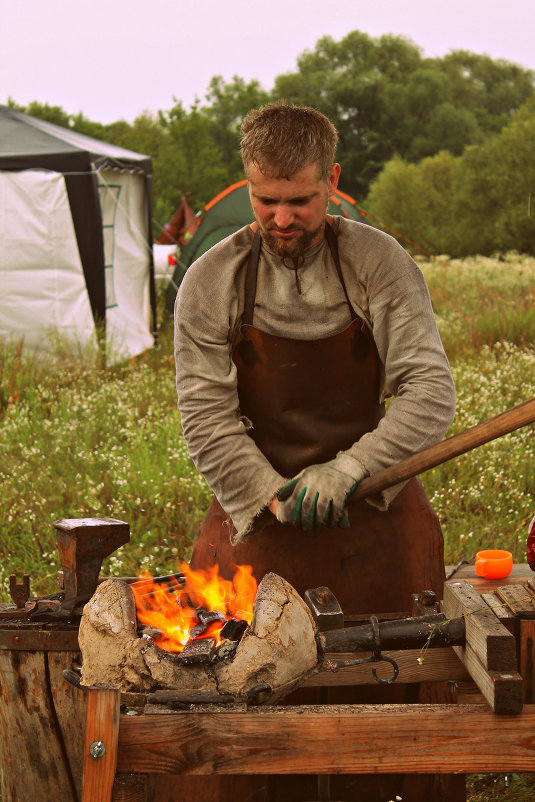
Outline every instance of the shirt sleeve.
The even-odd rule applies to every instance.
[[[373,431],[366,434],[346,452],[359,461],[371,476],[441,440],[452,422],[455,411],[455,388],[449,364],[439,334],[426,282],[418,266],[393,238],[373,231],[374,248],[366,248],[365,243],[371,232],[360,231],[358,250],[362,253],[362,273],[358,277],[348,258],[341,262],[350,294],[361,308],[373,334],[384,374],[383,397],[393,396],[387,404],[386,414]],[[384,509],[404,485],[400,483],[368,501]],[[349,248],[354,253],[355,242]]]
[[[237,531],[233,538],[236,543],[263,527],[271,515],[265,508],[286,480],[270,464],[247,433],[247,422],[240,417],[238,400],[236,368],[231,358],[232,332],[240,313],[239,288],[251,241],[245,236],[238,236],[221,242],[188,269],[178,292],[175,304],[175,348],[176,382],[182,429],[190,455],[198,471],[203,474]]]

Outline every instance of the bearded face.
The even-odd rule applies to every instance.
[[[297,261],[306,251],[320,240],[323,233],[324,225],[324,221],[316,230],[307,230],[303,227],[293,226],[283,232],[274,226],[265,230],[261,224],[258,220],[262,237],[268,247],[282,258],[290,258]]]
[[[319,174],[316,164],[311,164],[288,178],[280,178],[262,173],[258,168],[251,166],[248,171],[250,200],[262,237],[268,247],[283,258],[298,260],[304,252],[318,243],[323,237],[326,213],[329,197],[335,191],[340,170],[339,165],[333,165],[330,178],[327,182]]]

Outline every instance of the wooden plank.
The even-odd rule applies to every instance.
[[[83,695],[61,677],[61,669],[70,667],[73,660],[79,653],[55,653],[0,650],[0,731],[2,735],[0,754],[0,772],[2,776],[2,802],[34,802],[38,800],[53,800],[57,802],[73,802],[81,786],[81,772],[78,762],[81,751],[79,738],[83,729],[83,708],[79,709],[77,694]]]
[[[467,643],[466,647],[452,647],[476,684],[493,712],[499,714],[517,714],[521,712],[523,707],[523,681],[521,675],[514,670],[502,672],[486,669],[482,664],[477,653]]]
[[[120,716],[118,771],[164,774],[225,774],[418,773],[535,772],[535,706],[527,706],[521,716],[496,716],[482,706],[434,705],[387,705],[341,706],[330,705],[322,707],[309,706],[209,711],[182,711],[164,715]]]
[[[424,650],[401,650],[385,651],[384,655],[394,659],[399,668],[399,675],[396,683],[438,682],[452,680],[466,680],[469,675],[464,665],[450,647]],[[314,675],[303,683],[303,687],[326,687],[377,684],[372,674],[372,667],[376,668],[378,676],[386,679],[392,672],[391,666],[386,663],[371,663],[358,666],[351,666],[342,668],[335,672],[326,670]],[[368,656],[365,654],[341,654],[331,655],[336,660]]]
[[[146,802],[148,798],[148,776],[140,774],[117,774],[114,780],[112,792],[112,802]]]
[[[84,749],[83,778],[83,792],[81,802],[110,802],[117,761],[117,745],[119,725],[120,697],[120,692],[118,688],[88,688],[88,692]],[[91,754],[91,746],[98,743],[105,747],[102,756],[94,758]]]
[[[504,605],[508,606],[512,613],[522,619],[535,619],[535,600],[530,592],[524,584],[514,584],[501,586],[497,588],[496,593]]]
[[[491,580],[481,577],[475,575],[474,564],[465,565],[461,566],[447,582],[453,582],[461,580],[468,581],[474,588],[480,592],[490,592],[496,590],[497,587],[510,584],[516,584],[520,582],[525,582],[533,577],[533,572],[527,563],[514,563],[512,573],[506,578]],[[448,576],[453,567],[449,565],[446,569],[446,576]]]
[[[509,632],[516,638],[517,638],[519,631],[519,620],[509,608],[503,604],[494,591],[489,593],[480,593],[480,595],[483,600]]]
[[[46,653],[49,669],[50,685],[58,726],[62,734],[62,741],[65,747],[65,759],[70,767],[70,772],[77,790],[78,800],[81,796],[82,785],[83,747],[86,716],[87,695],[80,689],[74,686],[63,677],[62,671],[72,668],[73,661],[80,662],[81,658],[79,653],[50,651]]]
[[[515,615],[508,606],[504,605],[498,596],[494,591],[489,593],[480,593],[480,596],[487,605],[501,622],[503,623],[515,618]]]
[[[456,684],[455,693],[456,691],[456,700],[459,705],[486,705],[486,701],[479,689],[473,680],[469,680],[467,681],[461,681]]]
[[[497,618],[469,583],[465,582],[445,583],[444,590],[443,609],[448,618],[464,617],[466,632],[466,641],[477,656],[483,667],[490,670],[511,672],[517,670],[516,649],[515,639]],[[460,647],[456,647],[457,655],[461,654]]]
[[[524,703],[533,703],[535,696],[535,621],[531,620],[521,620],[520,625],[520,669],[524,682]]]

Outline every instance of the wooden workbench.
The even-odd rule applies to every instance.
[[[125,799],[146,800],[145,791],[150,775],[167,775],[169,786],[178,789],[183,775],[231,774],[236,775],[270,774],[423,773],[535,772],[535,710],[533,664],[521,655],[529,637],[535,642],[535,600],[532,618],[517,622],[518,633],[525,624],[528,634],[518,646],[519,657],[521,692],[527,691],[521,711],[511,715],[496,715],[475,687],[475,704],[426,704],[286,706],[248,708],[244,705],[177,711],[158,709],[140,711],[140,715],[125,716],[119,713],[121,697],[118,690],[89,690],[84,769],[84,802],[107,802]],[[418,660],[418,651],[390,652],[400,663],[400,683],[450,680],[453,686],[472,683],[462,647],[426,650],[423,662]],[[461,566],[449,580],[453,587],[446,595],[450,605],[471,597],[466,582],[482,597],[474,595],[479,608],[485,608],[483,596],[492,597],[497,588],[509,587],[526,598],[526,610],[532,597],[526,584],[534,575],[527,565],[517,564],[508,578],[490,582],[475,576],[473,566]],[[309,686],[370,684],[370,665],[347,667],[334,674],[325,671],[306,681]],[[102,759],[93,760],[87,756],[90,743],[106,739],[107,749]],[[470,649],[482,660],[477,626],[472,627],[476,642]],[[514,620],[518,617],[506,610],[500,614]],[[486,688],[487,698],[492,697],[492,688]],[[491,678],[500,672],[487,671]]]

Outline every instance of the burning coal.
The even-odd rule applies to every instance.
[[[169,578],[165,583],[158,582],[148,574],[141,577],[140,581],[131,586],[135,600],[138,624],[142,625],[141,632],[154,640],[158,647],[170,652],[181,653],[193,640],[213,638],[217,647],[225,640],[238,640],[237,634],[242,634],[253,619],[253,605],[257,592],[257,584],[250,566],[238,566],[232,581],[219,577],[217,565],[208,571],[194,571],[184,562],[181,566],[181,573]]]

